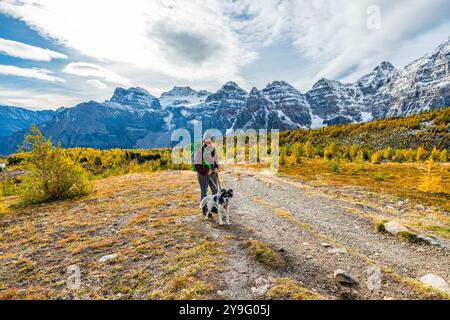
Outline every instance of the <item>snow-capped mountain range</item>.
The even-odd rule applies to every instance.
[[[308,129],[337,124],[364,122],[396,116],[403,116],[439,108],[450,106],[450,39],[430,53],[399,70],[388,62],[383,62],[370,73],[350,84],[328,79],[320,79],[309,92],[303,94],[285,81],[274,81],[261,90],[254,88],[248,93],[233,82],[226,83],[215,93],[194,90],[189,87],[176,87],[157,98],[142,88],[116,89],[111,99],[102,103],[89,101],[73,107],[40,113],[9,107],[0,107],[2,129],[0,135],[7,137],[0,142],[0,153],[14,152],[23,135],[22,130],[28,129],[31,123],[37,123],[45,134],[68,147],[74,146],[104,148],[140,148],[169,146],[171,132],[179,127],[192,130],[194,122],[201,121],[203,129],[215,128],[225,132],[240,129]]]

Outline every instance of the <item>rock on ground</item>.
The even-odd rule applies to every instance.
[[[344,284],[353,285],[357,283],[355,279],[352,277],[350,273],[344,270],[340,269],[339,269],[334,272],[334,274],[335,280],[341,284]]]
[[[397,222],[393,221],[383,224],[386,231],[394,235],[396,235],[401,232],[409,232],[409,230],[404,226]]]
[[[420,279],[422,283],[435,289],[439,290],[448,294],[450,294],[450,285],[442,278],[434,274],[428,274],[424,276]]]
[[[102,263],[117,259],[117,254],[108,254],[110,255],[106,255],[102,257],[97,261],[100,263]]]

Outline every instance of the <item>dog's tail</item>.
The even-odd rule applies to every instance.
[[[207,198],[206,196],[205,199],[204,197],[200,204],[200,208],[204,208],[206,206]]]

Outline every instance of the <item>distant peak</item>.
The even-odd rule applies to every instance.
[[[228,82],[222,86],[222,88],[218,91],[237,91],[243,93],[248,93],[240,87],[239,86],[236,82],[230,81]]]
[[[159,107],[159,103],[157,98],[152,95],[146,90],[142,88],[138,87],[132,87],[128,89],[123,88],[119,87],[116,88],[113,96],[109,102],[113,102],[125,105],[129,105],[143,107]]]
[[[256,87],[253,87],[250,93],[250,95],[255,96],[261,95],[260,94],[260,93]]]
[[[314,84],[313,88],[317,88],[315,87],[326,85],[332,82],[333,81],[326,78],[321,78]]]
[[[289,85],[288,83],[282,80],[278,81],[274,81],[271,83],[269,83],[269,86],[284,86]]]
[[[191,88],[192,87],[186,86],[183,87],[179,86],[175,86],[169,91],[165,92],[161,94],[161,97],[175,96],[176,97],[187,96],[196,95],[199,93]]]
[[[447,41],[444,42],[436,48],[435,52],[449,52],[450,50],[450,35],[447,40]]]
[[[395,68],[393,64],[387,61],[384,61],[380,63],[381,64],[374,69],[376,70],[380,70],[378,69],[387,70],[394,70]]]
[[[149,94],[150,96],[150,93],[146,90],[140,87],[131,87],[127,89],[121,87],[117,87],[115,91],[116,92],[136,92],[144,94]]]
[[[242,90],[236,82],[231,81],[227,82],[224,86],[223,84],[222,90],[233,90],[237,89]]]
[[[282,81],[274,81],[266,86],[266,88],[276,87],[287,88],[296,90],[292,85],[286,82],[281,80]]]
[[[213,101],[230,100],[238,100],[243,101],[246,97],[248,94],[247,92],[238,86],[235,82],[231,81],[229,82],[228,82],[219,89],[216,93],[209,95],[207,99],[206,98],[206,103],[213,102]]]
[[[114,92],[113,96],[111,99],[112,102],[115,99],[120,99],[128,95],[128,96],[137,95],[152,97],[154,98],[148,91],[140,87],[131,87],[127,89],[121,87],[117,87]]]
[[[225,86],[233,86],[238,87],[237,83],[233,81],[230,81],[226,83]]]

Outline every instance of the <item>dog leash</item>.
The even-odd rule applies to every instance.
[[[216,172],[217,177],[218,187],[217,185],[208,173],[208,177],[211,182],[214,186],[219,192],[223,190],[222,189],[220,183],[219,177],[217,173]]]

